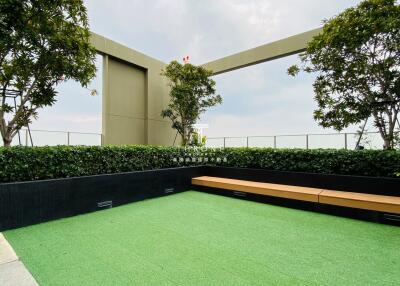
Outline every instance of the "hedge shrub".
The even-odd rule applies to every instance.
[[[79,146],[70,147],[64,146],[56,147],[36,147],[32,148],[16,147],[5,149],[0,147],[0,182],[10,182],[60,178],[134,171],[208,164],[232,167],[255,168],[274,170],[334,174],[370,176],[387,177],[396,177],[396,173],[400,173],[400,151],[376,151],[316,150],[245,148],[207,149],[188,149],[176,147],[126,146],[87,147]]]

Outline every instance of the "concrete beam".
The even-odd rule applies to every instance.
[[[215,75],[254,65],[265,62],[288,56],[305,51],[307,43],[315,36],[319,34],[322,30],[322,28],[315,29],[280,40],[270,43],[232,55],[207,63],[202,66],[213,71]]]
[[[121,44],[93,32],[91,32],[91,42],[92,44],[100,54],[108,55],[118,59],[146,69],[148,69],[154,66],[163,66],[167,64],[157,59],[151,57]]]

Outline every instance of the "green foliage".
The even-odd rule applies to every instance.
[[[296,65],[291,65],[293,66],[289,67],[287,71],[288,75],[295,76],[300,72],[300,68]]]
[[[312,150],[243,148],[211,149],[203,148],[136,146],[76,147],[58,146],[56,147],[40,147],[28,148],[22,147],[0,148],[0,182],[25,181],[83,176],[176,167],[204,165],[211,165],[247,168],[258,168],[272,170],[366,176],[395,177],[400,169],[400,151],[380,151]]]
[[[395,0],[364,0],[356,7],[347,9],[337,16],[326,21],[322,32],[309,43],[306,51],[300,57],[303,64],[301,70],[311,73],[316,73],[317,77],[314,83],[315,99],[319,108],[314,112],[314,118],[322,127],[332,127],[339,130],[373,117],[375,125],[379,131],[386,149],[392,149],[394,145],[394,134],[400,108],[400,7]],[[296,75],[300,70],[296,65],[288,69],[289,74]]]
[[[57,94],[55,88],[62,81],[72,79],[86,86],[95,75],[96,69],[94,62],[96,52],[90,43],[90,32],[88,26],[87,12],[82,0],[0,0],[0,116],[0,130],[5,146],[8,146],[19,129],[31,122],[38,114],[37,110],[46,106],[50,106],[55,103]],[[15,110],[14,106],[8,104],[6,98],[7,90],[14,90],[21,94],[21,101]]]
[[[183,65],[176,61],[172,61],[162,72],[162,75],[166,77],[169,81],[169,85],[171,89],[170,94],[170,102],[166,109],[162,111],[161,116],[164,118],[169,118],[172,122],[172,127],[178,131],[182,139],[182,145],[185,146],[189,144],[191,136],[194,131],[192,127],[204,112],[211,107],[222,103],[222,99],[220,95],[215,95],[215,81],[211,79],[212,72],[200,66],[195,66],[191,64],[185,64]]]
[[[197,132],[193,132],[192,136],[190,140],[189,146],[194,147],[204,147],[206,143],[207,138],[206,136],[202,136],[200,140],[199,136],[200,136]]]
[[[345,150],[336,150],[316,149],[318,150],[288,149],[227,149],[225,154],[229,160],[226,165],[234,167],[242,167],[257,168],[273,170],[317,173],[351,175],[387,177],[394,177],[400,166],[400,151],[387,151],[365,150],[361,151]]]

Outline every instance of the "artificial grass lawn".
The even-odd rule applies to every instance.
[[[279,285],[400,285],[400,228],[262,204],[195,192],[187,192],[179,194],[136,203],[108,210],[5,232],[6,237],[40,285]]]

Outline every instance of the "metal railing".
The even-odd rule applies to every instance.
[[[359,138],[359,133],[337,133],[319,134],[314,133],[308,134],[261,136],[231,137],[221,137],[207,138],[206,147],[246,147],[295,148],[316,149],[320,148],[341,149],[355,149]],[[31,130],[32,139],[34,146],[76,145],[98,146],[103,144],[103,136],[99,133],[74,132],[70,131]],[[378,132],[365,132],[360,143],[365,149],[382,149],[382,140]],[[30,136],[27,129],[22,129],[19,136],[14,136],[12,144],[14,146],[20,145],[27,146],[31,146]],[[0,146],[2,146],[2,140],[0,140]]]
[[[75,132],[69,131],[43,130],[31,130],[30,136],[28,129],[23,129],[13,138],[12,145],[15,146],[21,145],[24,146],[31,146],[31,137],[34,146],[41,146],[70,145],[79,145],[94,146],[98,146],[102,145],[103,138],[102,134],[98,133]],[[1,140],[0,146],[4,145]]]
[[[232,147],[258,147],[281,148],[294,148],[317,149],[321,148],[340,149],[355,149],[359,138],[359,133],[339,133],[317,134],[308,134],[261,136],[231,137],[219,137],[207,138],[206,147],[217,147],[221,148]],[[366,149],[383,149],[383,144],[379,132],[365,132],[360,142],[360,146],[362,146]]]

